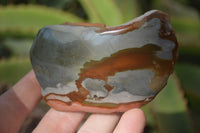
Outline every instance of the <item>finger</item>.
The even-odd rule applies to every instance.
[[[79,133],[109,133],[113,132],[114,129],[120,118],[120,114],[114,113],[112,114],[92,114],[83,125],[78,132]]]
[[[43,118],[39,124],[35,129],[33,132],[34,133],[74,133],[80,124],[81,122],[84,118],[86,114],[87,113],[80,112],[82,113],[76,112],[63,112],[57,111],[53,109],[50,109],[47,113]]]
[[[18,98],[19,98],[20,102],[22,102],[29,114],[33,109],[34,109],[37,104],[38,104],[42,97],[41,92],[41,88],[36,78],[35,74],[32,69],[32,71],[31,71],[21,80],[15,85],[14,84],[13,91]]]
[[[37,81],[33,71],[31,71],[15,85],[14,85],[12,89],[10,89],[6,92],[0,97],[0,119],[1,117],[0,123],[1,127],[0,129],[1,131],[10,132],[14,132],[19,131],[19,130],[25,119],[28,115],[33,109],[41,99],[40,85],[39,84]]]
[[[140,109],[134,109],[130,110],[124,113],[121,118],[117,126],[114,131],[114,133],[142,133],[145,125],[145,117],[144,112]]]

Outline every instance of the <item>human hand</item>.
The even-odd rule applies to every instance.
[[[84,122],[82,126],[78,129],[80,125],[86,116],[86,112],[63,112],[57,111],[51,108],[42,119],[38,125],[33,131],[33,133],[73,133],[77,131],[79,133],[112,133],[110,132],[119,133],[139,133],[143,131],[145,124],[145,117],[143,111],[140,109],[133,109],[126,112],[121,116],[121,113],[103,114],[91,114],[88,119]],[[14,133],[19,131],[25,119],[40,101],[42,97],[41,94],[41,89],[39,84],[36,79],[33,71],[31,71],[15,85],[10,89],[6,92],[0,96],[0,133]]]

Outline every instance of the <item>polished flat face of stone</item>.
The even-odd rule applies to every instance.
[[[122,112],[134,107],[139,107],[151,101],[166,84],[169,76],[173,71],[174,64],[176,60],[178,48],[176,37],[169,21],[168,15],[160,11],[152,10],[137,18],[127,23],[114,27],[107,27],[102,24],[72,23],[65,23],[61,25],[53,25],[47,26],[41,29],[35,39],[30,52],[32,65],[42,89],[42,94],[49,105],[58,110],[65,111],[108,112]]]

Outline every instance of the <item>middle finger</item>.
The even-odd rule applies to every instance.
[[[50,109],[40,122],[39,124],[33,132],[36,133],[74,133],[80,124],[81,122],[84,118],[86,114],[87,113],[79,112],[65,112],[57,111],[53,109]]]

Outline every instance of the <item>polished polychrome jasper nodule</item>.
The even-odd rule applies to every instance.
[[[75,111],[98,112],[108,113],[113,112],[122,112],[135,107],[139,107],[151,101],[166,84],[169,76],[173,71],[174,64],[177,57],[178,46],[175,34],[170,23],[168,15],[160,11],[152,10],[137,18],[127,23],[114,27],[108,27],[102,24],[74,23],[65,23],[61,25],[52,25],[42,28],[37,35],[30,51],[32,65],[38,80],[42,88],[42,94],[45,100],[49,105],[57,110],[64,111]]]

